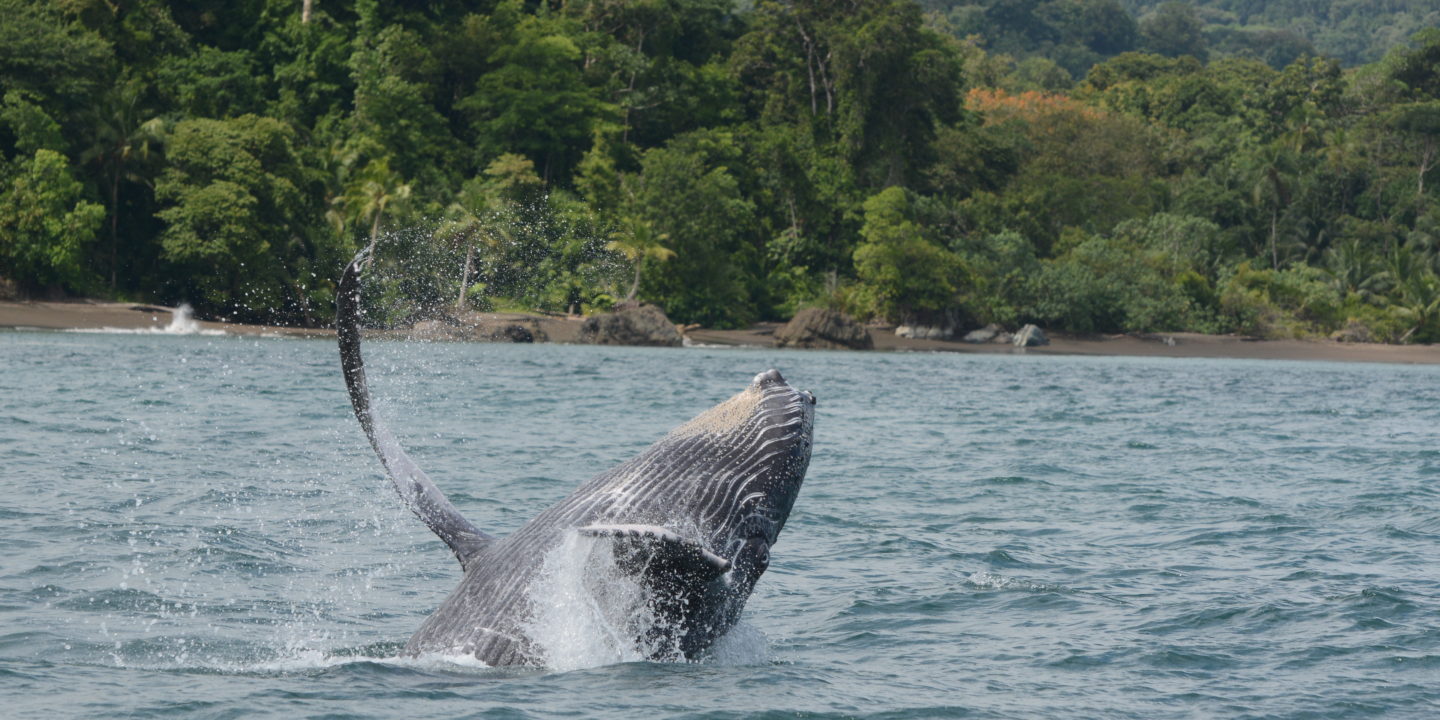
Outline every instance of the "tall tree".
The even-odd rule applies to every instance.
[[[81,183],[72,175],[65,157],[51,150],[39,149],[0,185],[0,263],[0,273],[18,280],[29,289],[56,286],[82,292],[90,290],[92,274],[89,269],[88,255],[104,216],[103,206],[85,200]]]
[[[145,85],[133,79],[110,88],[101,98],[94,111],[92,137],[92,145],[81,154],[82,160],[97,166],[104,183],[109,224],[108,279],[111,292],[116,289],[120,240],[120,218],[123,212],[121,193],[126,184],[146,186],[150,182],[148,176],[134,171],[136,164],[144,165],[163,143],[166,129],[165,121],[144,105]]]
[[[605,247],[609,250],[620,253],[634,267],[634,277],[625,298],[626,301],[634,301],[638,294],[645,262],[649,260],[664,262],[676,256],[674,251],[660,244],[668,239],[665,234],[655,232],[653,221],[629,217],[623,221],[622,228],[614,233],[611,240]]]
[[[189,299],[203,312],[253,319],[281,320],[303,309],[304,301],[294,293],[302,284],[295,276],[309,258],[337,260],[315,241],[320,214],[313,197],[301,192],[307,181],[296,151],[293,130],[275,119],[247,115],[228,120],[195,119],[178,122],[167,145],[168,167],[157,183],[155,196],[163,204],[158,216],[167,224],[161,238],[164,256],[179,283],[170,290],[173,299]]]
[[[412,197],[412,187],[397,172],[391,169],[388,157],[369,162],[346,186],[344,194],[332,201],[343,209],[352,226],[368,226],[368,247],[373,252],[380,235],[383,221],[387,213],[402,205]]]

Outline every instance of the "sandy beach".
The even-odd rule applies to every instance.
[[[176,308],[144,304],[76,300],[72,301],[0,301],[0,328],[35,330],[73,330],[166,331],[176,319]],[[278,327],[192,320],[194,324],[190,331],[219,331],[227,334],[246,335],[334,336],[333,330],[323,329]],[[175,328],[176,333],[181,335],[181,328]]]
[[[1418,364],[1440,364],[1440,345],[1393,345],[1337,342],[1326,340],[1258,340],[1244,337],[1178,333],[1146,335],[1080,336],[1052,333],[1050,345],[1020,349],[1004,344],[971,344],[956,340],[921,340],[898,337],[889,328],[871,328],[876,351],[949,352],[1008,354],[1238,358]],[[0,328],[39,330],[94,330],[183,332],[187,329],[174,326],[176,309],[154,305],[83,301],[0,302]],[[687,333],[688,343],[705,345],[771,347],[776,323],[764,323],[745,330],[693,329]],[[193,320],[189,331],[259,336],[333,337],[333,330],[241,324]],[[526,318],[538,322],[552,342],[570,342],[578,335],[579,318],[514,315],[496,315],[496,319]]]

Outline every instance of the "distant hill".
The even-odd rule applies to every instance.
[[[1292,33],[1309,41],[1319,53],[1337,58],[1347,67],[1377,61],[1390,49],[1405,43],[1410,36],[1421,29],[1440,26],[1440,4],[1432,0],[1202,0],[1183,4],[1192,6],[1204,25],[1204,32],[1213,44],[1223,44],[1229,36],[1238,33]],[[1121,5],[1135,16],[1142,19],[1165,3],[1152,0],[1122,0]]]
[[[1011,55],[1018,60],[1039,56],[1053,61],[1079,80],[1091,65],[1127,50],[1143,50],[1171,56],[1190,54],[1201,58],[1232,55],[1256,57],[1278,68],[1307,53],[1335,57],[1346,67],[1373,62],[1423,28],[1440,26],[1440,4],[1432,0],[1201,0],[1197,2],[1161,2],[1153,0],[921,0],[951,32],[961,37],[979,36],[986,51]]]

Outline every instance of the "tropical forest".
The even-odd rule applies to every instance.
[[[0,293],[23,298],[99,297],[130,302],[189,303],[202,318],[320,327],[332,322],[338,272],[355,253],[393,238],[461,262],[392,281],[391,296],[441,299],[450,308],[589,315],[635,300],[657,305],[674,321],[724,329],[789,318],[805,307],[831,307],[863,321],[962,328],[1031,324],[1075,334],[1193,332],[1411,343],[1440,342],[1440,12],[1432,0],[1208,0],[1190,3],[1113,0],[0,0]]]

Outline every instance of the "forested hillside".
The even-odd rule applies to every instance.
[[[955,35],[956,14],[929,14],[912,0],[757,2],[740,9],[728,0],[402,2],[309,0],[0,2],[0,274],[23,293],[70,293],[193,303],[202,315],[311,324],[328,322],[338,267],[358,249],[393,230],[467,261],[429,291],[474,306],[593,312],[632,295],[661,304],[674,320],[727,327],[787,316],[808,303],[835,306],[861,317],[953,326],[1031,322],[1081,332],[1192,330],[1288,335],[1331,333],[1390,341],[1440,340],[1440,29],[1429,28],[1391,48],[1381,61],[1354,68],[1303,53],[1277,67],[1252,57],[1139,51],[1147,28],[1110,0],[1015,4],[1092,20],[1056,24],[1060,47],[1086,48],[1075,76],[1047,56],[1006,55],[1039,41],[1005,35],[1005,23],[976,25],[994,37]]]
[[[960,37],[975,37],[988,52],[1006,54],[1018,60],[1045,57],[1079,80],[1092,65],[1126,51],[1147,51],[1172,57],[1187,54],[1203,59],[1225,57],[1256,58],[1279,68],[1306,54],[1333,57],[1346,67],[1377,61],[1421,29],[1440,26],[1440,4],[1427,0],[1205,0],[1180,2],[1173,0],[921,0],[928,10],[933,11],[946,29]]]
[[[1403,43],[1413,34],[1428,27],[1440,26],[1440,6],[1430,0],[1198,0],[1182,4],[1193,7],[1211,46],[1227,52],[1244,47],[1262,47],[1265,42],[1293,42],[1296,37],[1312,45],[1318,53],[1339,59],[1343,65],[1349,66],[1378,61],[1392,48]],[[1122,0],[1122,4],[1139,19],[1154,16],[1170,0]]]

